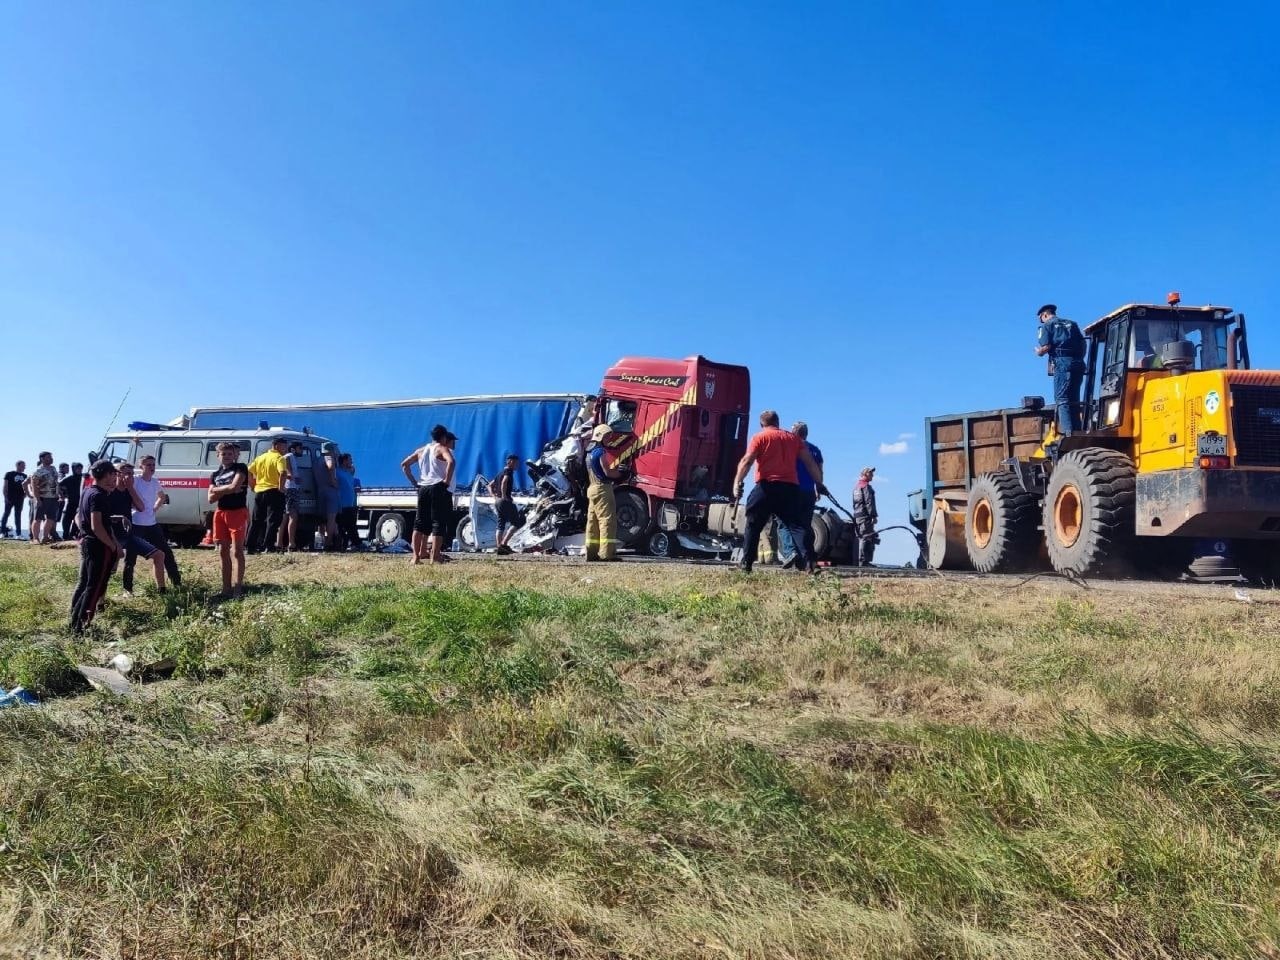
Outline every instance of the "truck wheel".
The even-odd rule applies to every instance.
[[[1130,458],[1119,452],[1103,448],[1089,447],[1066,453],[1052,471],[1043,505],[1043,524],[1050,562],[1056,572],[1082,577],[1102,573],[1115,572],[1129,561],[1135,537],[1135,505],[1136,471]]]
[[[834,538],[825,513],[814,512],[811,521],[814,543],[812,562],[816,562],[827,558],[831,544]]]
[[[988,473],[978,476],[970,490],[965,519],[965,538],[968,557],[974,569],[982,573],[1017,572],[1034,566],[1039,545],[1038,520],[1038,505],[1035,497],[1024,490],[1016,478],[1010,473]]]
[[[649,555],[661,558],[670,558],[676,556],[679,552],[678,542],[674,533],[670,533],[666,531],[657,530],[649,538],[647,546]]]
[[[639,549],[646,545],[645,536],[649,526],[649,516],[646,497],[635,489],[626,488],[617,490],[615,496],[616,505],[617,533],[621,546],[635,549]]]
[[[393,512],[388,512],[380,515],[375,521],[373,527],[373,539],[383,546],[389,546],[401,539],[408,539],[405,535],[408,529],[408,524],[404,515]]]

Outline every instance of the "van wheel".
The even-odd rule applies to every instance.
[[[405,533],[408,529],[408,523],[404,515],[393,512],[381,514],[373,523],[373,538],[375,542],[385,547],[394,544],[397,540],[406,539]]]
[[[1087,447],[1065,454],[1053,469],[1043,503],[1043,526],[1050,560],[1056,572],[1081,577],[1103,573],[1119,572],[1129,561],[1135,535],[1136,472],[1132,460],[1120,452],[1098,447]]]
[[[965,520],[965,537],[967,552],[973,568],[980,573],[1019,572],[1035,565],[1039,543],[1037,502],[1010,473],[987,473],[979,476],[970,489]]]

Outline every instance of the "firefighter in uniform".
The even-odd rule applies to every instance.
[[[589,478],[585,547],[586,561],[617,561],[617,519],[614,483],[622,474],[607,456],[608,452],[602,441],[612,432],[609,424],[599,424],[591,433],[592,445],[587,454],[587,471]]]
[[[1084,360],[1086,344],[1079,327],[1069,319],[1058,317],[1056,304],[1046,304],[1038,310],[1039,327],[1037,340],[1036,355],[1050,357],[1049,372],[1054,379],[1054,401],[1057,407],[1057,428],[1059,435],[1065,437],[1080,429],[1080,394],[1085,368]]]

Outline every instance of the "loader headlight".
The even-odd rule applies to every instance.
[[[1105,426],[1113,426],[1119,422],[1121,413],[1121,403],[1119,399],[1112,399],[1106,403],[1104,422]]]

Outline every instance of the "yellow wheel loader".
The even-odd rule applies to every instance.
[[[929,418],[925,423],[927,486],[911,495],[911,520],[925,534],[925,561],[933,568],[971,568],[983,572],[1020,572],[1048,565],[1060,573],[1079,577],[1147,572],[1182,572],[1201,579],[1246,579],[1274,583],[1280,578],[1280,372],[1251,370],[1244,315],[1222,306],[1185,306],[1172,294],[1167,305],[1127,304],[1087,326],[1082,429],[1062,438],[1042,398],[1025,398],[1022,407]]]

